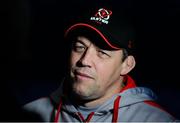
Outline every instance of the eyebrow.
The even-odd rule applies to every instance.
[[[78,39],[78,37],[82,37],[80,36],[78,36],[75,41],[75,43],[78,42],[82,44],[87,47],[88,47],[88,43],[87,45],[84,41]],[[94,44],[91,42],[90,40],[90,44]],[[88,38],[88,40],[89,40],[89,39]]]
[[[77,38],[79,37],[76,37],[71,39],[72,41],[72,45],[73,45],[78,42],[79,43],[83,44],[84,45],[86,44]]]
[[[86,45],[84,42],[78,39],[77,39],[73,42],[76,43],[80,43],[84,45]]]

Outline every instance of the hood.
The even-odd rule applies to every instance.
[[[153,92],[153,91],[147,88],[143,87],[136,87],[134,80],[129,76],[127,76],[126,82],[127,80],[126,86],[122,89],[120,93],[116,94],[107,101],[100,105],[96,110],[95,114],[100,114],[100,115],[108,112],[113,110],[113,107],[115,99],[119,96],[121,97],[119,104],[119,108],[125,107],[133,104],[145,101],[153,101],[157,99],[156,95]],[[66,95],[63,95],[63,83],[65,82],[62,82],[60,86],[56,91],[51,94],[51,98],[56,105],[58,105],[60,100],[63,96],[63,101],[65,105],[62,106],[63,109],[70,113],[74,113],[78,112],[76,108],[73,105]]]

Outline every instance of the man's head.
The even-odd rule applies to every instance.
[[[72,49],[70,55],[70,63],[69,72],[71,80],[72,91],[82,99],[85,100],[93,100],[103,98],[108,98],[114,94],[119,92],[122,87],[123,83],[123,76],[127,74],[134,68],[135,64],[135,60],[133,56],[127,54],[131,47],[130,43],[132,39],[132,32],[131,27],[127,21],[124,21],[128,18],[123,18],[120,16],[115,17],[118,13],[108,9],[100,8],[95,11],[93,15],[89,16],[89,20],[84,20],[71,25],[65,32],[65,39],[69,42],[71,42],[71,47]],[[114,20],[111,23],[111,18]]]

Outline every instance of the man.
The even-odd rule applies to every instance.
[[[69,122],[143,122],[147,121],[152,122],[159,122],[157,121],[165,122],[174,121],[175,119],[155,102],[155,94],[149,89],[141,87],[137,87],[133,79],[128,74],[136,65],[135,59],[131,52],[133,36],[134,35],[131,20],[123,11],[118,11],[114,9],[102,6],[98,8],[98,7],[89,9],[89,13],[85,13],[85,16],[77,16],[80,18],[74,20],[78,21],[70,25],[65,32],[65,40],[70,48],[69,55],[69,65],[67,75],[61,83],[61,86],[49,97],[39,99],[29,103],[24,106],[24,109],[29,112],[36,114],[40,117],[42,121]]]

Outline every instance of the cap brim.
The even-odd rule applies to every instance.
[[[65,38],[69,36],[69,34],[76,33],[76,35],[80,34],[81,32],[81,36],[83,34],[97,34],[97,36],[101,38],[102,40],[103,38],[103,42],[101,41],[102,42],[97,42],[97,41],[93,43],[100,45],[98,46],[101,46],[101,48],[106,49],[118,50],[121,49],[121,48],[117,46],[114,44],[113,44],[112,40],[108,38],[108,36],[104,34],[104,30],[101,29],[101,30],[96,27],[86,23],[77,23],[73,25],[68,28],[65,33]],[[87,31],[93,32],[95,33],[86,33]],[[92,36],[90,37],[94,37],[96,36]]]

